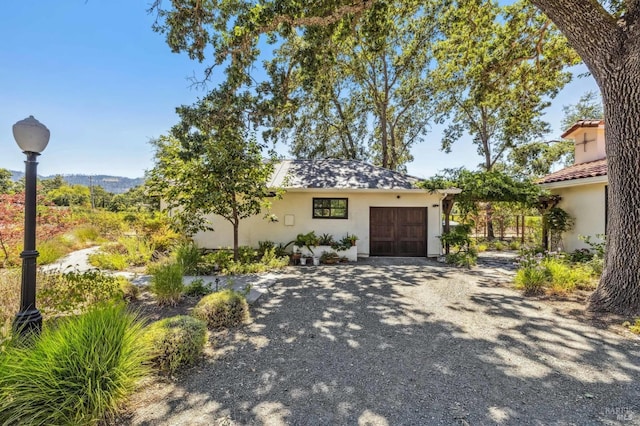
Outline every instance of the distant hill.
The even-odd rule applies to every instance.
[[[78,184],[88,186],[100,186],[107,191],[113,193],[123,193],[132,188],[140,185],[144,182],[144,178],[130,178],[117,176],[103,175],[93,175],[71,174],[69,175],[62,175],[63,179],[70,185],[74,185]],[[24,172],[16,171],[11,171],[13,180],[16,181],[20,179],[24,176]],[[39,176],[39,179],[46,179],[53,178],[55,175],[49,176]]]

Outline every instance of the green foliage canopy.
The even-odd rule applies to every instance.
[[[289,138],[293,155],[304,158],[342,158],[366,160],[386,168],[397,170],[412,159],[409,148],[422,140],[429,122],[433,115],[433,89],[429,72],[432,55],[433,40],[437,37],[434,2],[397,1],[384,3],[378,1],[361,14],[360,18],[349,31],[350,21],[297,33],[292,33],[275,53],[275,58],[266,64],[271,80],[265,85],[272,94],[275,130],[272,135]]]
[[[272,191],[266,184],[273,170],[273,159],[263,160],[262,147],[252,134],[250,126],[250,113],[253,105],[253,97],[247,93],[237,94],[230,90],[220,89],[212,92],[194,106],[183,106],[177,109],[182,121],[172,129],[171,134],[154,140],[156,165],[149,173],[148,184],[153,193],[162,197],[181,231],[191,234],[201,230],[213,230],[212,225],[204,217],[209,214],[220,215],[234,226],[234,248],[237,248],[237,231],[240,220],[260,213]]]
[[[14,185],[12,179],[12,175],[10,171],[6,169],[0,169],[0,194],[7,194],[12,192]]]
[[[447,188],[459,188],[463,191],[456,196],[455,200],[463,212],[470,212],[476,210],[478,202],[506,202],[517,203],[525,207],[535,206],[542,192],[541,188],[530,180],[517,180],[504,172],[495,170],[491,171],[470,171],[462,168],[460,169],[450,169],[441,174],[435,176],[420,183],[420,187],[432,192],[438,189]]]
[[[444,132],[442,148],[449,153],[453,143],[467,133],[473,137],[479,153],[483,158],[482,167],[489,171],[514,147],[540,137],[548,131],[548,124],[540,119],[551,98],[572,78],[566,67],[578,63],[579,59],[566,40],[544,15],[526,1],[519,1],[504,7],[490,1],[460,0],[453,2],[440,17],[440,26],[443,36],[436,49],[437,69],[434,74],[444,94],[440,109],[443,116],[451,120]]]
[[[561,124],[564,130],[569,128],[578,121],[583,120],[599,120],[604,119],[604,114],[602,102],[599,94],[593,91],[589,91],[582,95],[577,103],[573,105],[567,105],[563,106],[563,110],[564,116]]]

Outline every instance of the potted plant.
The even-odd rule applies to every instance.
[[[324,252],[321,257],[320,260],[325,264],[334,264],[338,262],[340,258],[337,253],[333,252]]]
[[[306,265],[310,265],[314,256],[310,255],[306,254],[308,255],[302,255],[300,259],[300,264],[304,266]]]
[[[346,240],[350,242],[351,246],[355,246],[358,239],[358,237],[354,234],[348,234],[347,232]]]
[[[299,233],[294,241],[296,246],[301,248],[303,247],[307,248],[309,252],[313,253],[312,247],[318,246],[318,237],[316,236],[314,230],[310,232],[305,234]]]
[[[291,260],[293,265],[295,265],[300,262],[301,258],[301,252],[300,254],[298,247],[294,248],[292,253],[291,256]]]
[[[324,233],[319,237],[317,241],[319,246],[331,246],[334,242],[333,236],[327,233]]]

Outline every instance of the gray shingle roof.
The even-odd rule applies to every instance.
[[[324,160],[285,160],[276,164],[271,180],[270,186],[291,189],[303,189],[307,188],[328,189],[416,189],[415,184],[419,183],[421,179],[354,160],[346,160],[326,159]]]

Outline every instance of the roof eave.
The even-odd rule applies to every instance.
[[[583,178],[577,178],[545,183],[539,183],[540,186],[546,189],[550,189],[565,188],[593,184],[604,183],[608,183],[608,177],[606,174],[604,175],[587,177]]]
[[[597,127],[604,126],[604,120],[582,120],[575,123],[561,135],[561,138],[566,139],[570,135],[576,131],[581,128],[592,128]]]

